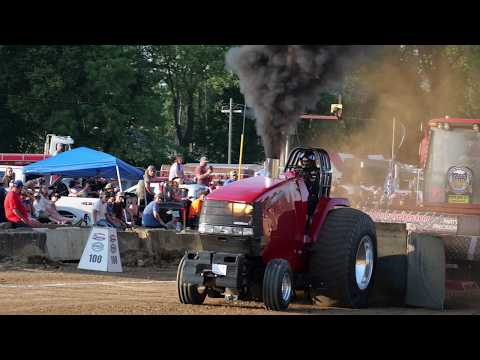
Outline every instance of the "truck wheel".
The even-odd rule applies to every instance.
[[[287,309],[291,300],[293,293],[293,276],[288,261],[281,259],[274,259],[269,262],[265,270],[263,281],[263,300],[267,309],[272,310],[279,311]]]
[[[316,242],[312,245],[309,268],[312,288],[320,289],[323,294],[337,301],[340,305],[355,308],[367,307],[369,293],[373,286],[377,258],[375,225],[368,215],[356,209],[348,208],[341,208],[330,211],[321,229]]]
[[[179,299],[182,304],[186,304],[201,305],[204,301],[206,296],[206,292],[200,294],[197,289],[197,285],[193,285],[185,282],[183,278],[183,273],[186,256],[181,259],[177,272],[177,291]]]

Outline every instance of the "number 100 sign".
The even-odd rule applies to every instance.
[[[97,227],[93,227],[90,234],[82,255],[78,268],[81,269],[112,272],[122,272],[122,268],[116,229],[112,228]]]

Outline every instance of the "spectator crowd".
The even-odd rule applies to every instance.
[[[186,227],[194,228],[198,226],[198,221],[205,197],[219,186],[226,186],[237,180],[237,173],[233,170],[226,181],[213,181],[212,176],[213,170],[205,156],[201,157],[199,166],[195,170],[195,175],[193,179],[185,175],[183,157],[177,154],[170,169],[168,178],[156,177],[156,167],[151,165],[146,168],[143,178],[138,183],[134,193],[125,193],[120,191],[118,181],[103,178],[71,179],[67,183],[61,179],[48,186],[43,177],[28,181],[24,184],[21,179],[16,179],[12,168],[7,168],[0,184],[0,223],[10,222],[14,228],[21,227],[39,227],[46,223],[77,226],[89,223],[86,218],[73,222],[71,218],[61,215],[56,206],[57,201],[63,196],[96,198],[100,200],[94,202],[91,222],[97,226],[104,226],[124,229],[135,226],[180,230]],[[201,184],[193,197],[184,185]]]

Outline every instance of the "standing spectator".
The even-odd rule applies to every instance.
[[[6,190],[2,187],[0,185],[0,223],[6,222],[7,220],[5,216],[5,211],[4,206],[5,198],[7,194]]]
[[[145,171],[143,179],[138,182],[137,189],[137,195],[139,202],[139,207],[141,211],[153,200],[155,194],[151,186],[151,180],[155,175],[156,170],[154,166],[150,164]]]
[[[201,157],[199,166],[195,168],[195,175],[196,183],[207,186],[209,185],[211,179],[211,175],[213,171],[213,168],[208,166],[208,162],[207,158],[204,156],[202,157]]]
[[[160,205],[162,201],[161,194],[156,194],[154,197],[154,201],[150,202],[144,209],[142,219],[142,223],[144,227],[159,228],[166,228],[166,224],[162,219],[160,215]]]
[[[52,156],[55,156],[65,151],[64,148],[64,144],[60,143],[57,143],[56,145],[56,149],[53,153]]]
[[[172,165],[169,172],[169,181],[171,181],[175,179],[176,178],[180,179],[180,183],[183,183],[185,179],[184,170],[183,159],[182,155],[178,154],[176,156],[176,160]]]
[[[6,218],[12,224],[14,228],[23,227],[37,227],[41,224],[35,220],[30,220],[27,211],[23,205],[20,196],[23,186],[23,182],[20,180],[16,180],[13,185],[12,190],[7,193],[4,204]]]
[[[7,189],[10,187],[10,183],[11,181],[15,181],[15,173],[14,173],[12,168],[7,166],[5,174],[2,179],[2,183],[4,188]]]
[[[234,170],[230,172],[230,178],[225,181],[223,185],[225,186],[230,184],[238,180],[238,176],[236,171]]]

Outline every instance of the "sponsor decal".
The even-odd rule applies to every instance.
[[[430,232],[450,234],[456,234],[457,230],[457,217],[444,215],[421,213],[406,211],[382,211],[371,209],[365,209],[365,211],[375,222],[386,223],[405,223],[409,232]]]
[[[117,248],[116,244],[110,244],[110,249],[111,253],[115,253],[117,252]]]
[[[93,240],[100,241],[104,241],[106,237],[105,236],[103,233],[94,233],[92,237]]]
[[[110,236],[110,242],[112,242],[112,243],[116,241],[117,239],[115,235],[113,234],[111,235]]]
[[[103,243],[99,242],[94,242],[91,247],[93,251],[98,252],[102,251],[104,248],[104,247]]]
[[[81,205],[88,206],[93,206],[93,203],[91,202],[81,202]]]

